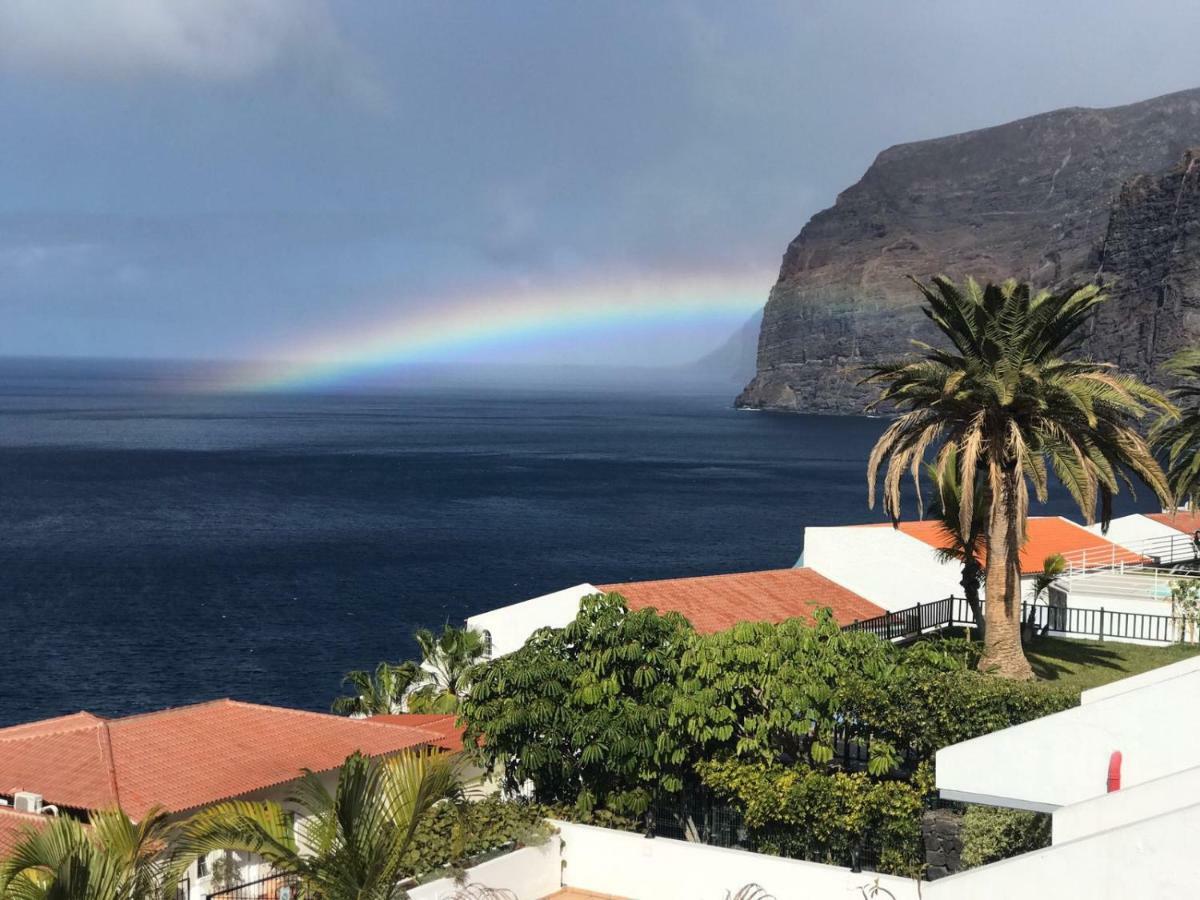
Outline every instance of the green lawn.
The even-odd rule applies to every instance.
[[[1036,674],[1048,684],[1080,691],[1188,658],[1200,652],[1200,645],[1180,644],[1158,647],[1108,641],[1103,642],[1041,637],[1026,647],[1026,654]]]

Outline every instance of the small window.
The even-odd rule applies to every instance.
[[[198,857],[196,864],[197,878],[203,878],[208,876],[209,872],[208,864],[206,855],[202,855]]]

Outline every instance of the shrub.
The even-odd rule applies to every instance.
[[[923,866],[920,823],[922,806],[921,790],[908,782],[891,780],[879,781],[861,772],[826,772],[807,767],[722,760],[703,763],[697,769],[703,781],[717,796],[733,801],[741,810],[759,852],[846,866],[858,848],[877,858],[879,871],[908,875],[918,874]]]
[[[965,868],[979,866],[1049,846],[1051,837],[1051,817],[1047,814],[1010,809],[971,805],[964,814],[962,838],[963,842],[961,858]]]
[[[545,840],[552,832],[545,820],[548,810],[538,805],[504,800],[498,797],[490,797],[480,801],[466,804],[460,809],[451,804],[440,804],[431,809],[418,825],[404,860],[404,871],[411,875],[420,875],[457,864],[510,844],[535,845]]]
[[[859,695],[857,714],[872,730],[887,735],[897,746],[907,748],[920,759],[928,759],[943,747],[1060,711],[1078,705],[1078,694],[1032,682],[1020,682],[964,670],[941,672],[919,669],[902,672],[884,689]]]

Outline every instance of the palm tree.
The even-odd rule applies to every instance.
[[[406,753],[383,761],[356,754],[346,760],[339,771],[336,789],[332,795],[317,776],[308,772],[294,801],[302,810],[293,829],[283,807],[274,802],[228,801],[200,812],[183,826],[175,848],[183,860],[216,850],[232,850],[258,854],[278,872],[293,874],[311,895],[326,900],[393,900],[406,896],[399,884],[407,874],[402,863],[420,819],[435,804],[444,800],[459,802],[463,796],[457,761],[444,755]]]
[[[1155,445],[1165,450],[1167,458],[1167,476],[1175,503],[1185,503],[1194,508],[1200,496],[1200,348],[1177,353],[1163,368],[1179,380],[1178,386],[1170,392],[1170,396],[1182,410],[1177,417],[1163,416],[1152,432],[1151,439]]]
[[[381,662],[373,672],[358,670],[348,673],[343,680],[343,685],[349,685],[353,690],[353,695],[336,697],[330,709],[334,714],[355,717],[400,713],[404,708],[405,696],[413,686],[421,680],[423,673],[416,663],[406,661],[397,665]]]
[[[1027,632],[1032,635],[1036,619],[1036,611],[1038,602],[1044,597],[1048,610],[1046,629],[1050,627],[1049,609],[1051,602],[1050,590],[1057,584],[1067,570],[1067,561],[1061,553],[1054,553],[1044,558],[1042,570],[1034,576],[1031,598],[1025,621]]]
[[[136,824],[118,809],[92,813],[88,824],[63,816],[49,819],[36,830],[31,828],[0,865],[0,897],[4,900],[149,900],[173,895],[178,878],[171,866],[167,851],[176,828],[161,809],[154,809]]]
[[[1052,294],[1013,281],[981,287],[969,278],[963,287],[939,275],[928,285],[913,279],[925,299],[924,311],[950,343],[948,350],[917,342],[918,358],[874,367],[864,381],[884,385],[877,403],[896,406],[901,412],[875,444],[868,463],[868,485],[872,506],[881,470],[884,507],[895,521],[900,517],[902,479],[911,472],[919,496],[919,469],[929,453],[936,450],[934,465],[939,474],[947,469],[949,454],[956,449],[960,484],[960,519],[972,516],[977,478],[985,478],[991,491],[986,532],[986,630],[980,668],[1010,678],[1029,679],[1034,675],[1022,651],[1020,627],[1020,549],[1026,534],[1030,484],[1038,500],[1045,500],[1051,470],[1070,492],[1087,521],[1110,521],[1112,500],[1123,480],[1132,488],[1129,472],[1146,482],[1165,503],[1170,502],[1166,478],[1135,424],[1151,407],[1170,415],[1174,408],[1162,394],[1107,364],[1064,358],[1078,347],[1083,325],[1103,298],[1094,285]]]
[[[939,472],[936,466],[926,465],[926,473],[937,489],[937,495],[930,516],[938,522],[943,546],[937,549],[938,559],[944,563],[957,562],[962,566],[961,584],[979,634],[983,636],[985,625],[980,599],[980,592],[985,570],[983,560],[989,497],[986,482],[980,479],[975,486],[973,503],[968,518],[962,519],[961,490],[956,448],[951,447],[944,468]]]
[[[428,629],[420,629],[414,635],[422,654],[422,667],[427,683],[410,695],[408,707],[411,711],[422,712],[455,713],[482,665],[491,657],[491,640],[487,632],[473,629],[460,629],[447,624],[438,636]]]

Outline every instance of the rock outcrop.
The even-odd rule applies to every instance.
[[[864,367],[907,351],[910,338],[933,339],[908,276],[974,276],[980,280],[1016,277],[1047,286],[1104,276],[1119,294],[1096,324],[1089,348],[1102,358],[1129,362],[1143,374],[1200,326],[1195,320],[1197,248],[1194,174],[1175,167],[1191,147],[1200,146],[1200,88],[1114,109],[1065,109],[974,132],[893,147],[880,154],[860,182],[841,193],[833,207],[814,216],[788,248],[766,306],[759,338],[756,375],[737,400],[739,406],[796,411],[859,413],[872,394],[858,385]],[[1178,207],[1170,191],[1183,186]]]
[[[1097,310],[1084,349],[1092,357],[1109,361],[1146,379],[1162,382],[1162,363],[1183,348],[1200,345],[1200,148],[1187,152],[1177,168],[1161,176],[1139,176],[1126,183],[1112,209],[1099,261],[1099,278],[1111,299]]]

